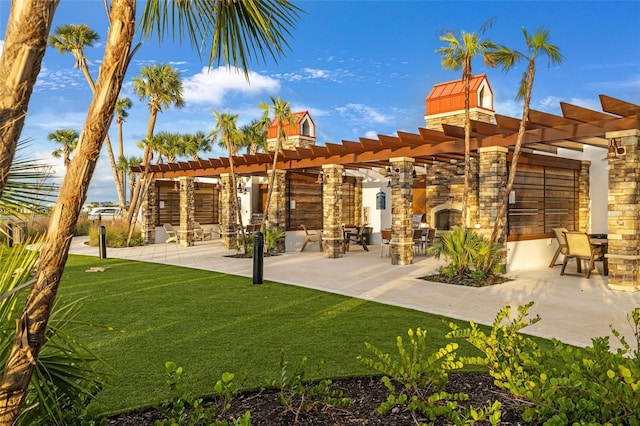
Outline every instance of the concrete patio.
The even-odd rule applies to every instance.
[[[640,293],[609,290],[600,263],[589,279],[578,276],[560,276],[560,267],[512,271],[506,274],[514,280],[504,284],[481,288],[456,286],[425,281],[418,278],[433,272],[445,262],[418,255],[411,266],[390,266],[388,259],[380,259],[380,246],[372,245],[368,253],[358,247],[348,252],[343,258],[335,259],[324,258],[315,245],[309,246],[304,252],[290,251],[278,256],[264,258],[264,286],[273,281],[305,287],[417,310],[464,320],[471,320],[483,324],[491,324],[497,312],[505,305],[514,307],[535,301],[531,313],[540,315],[543,320],[524,330],[531,334],[548,338],[556,338],[564,342],[581,346],[590,346],[592,337],[611,336],[611,347],[620,347],[609,328],[610,324],[624,335],[630,343],[635,342],[626,316],[635,307],[640,307]],[[176,265],[251,277],[253,272],[253,260],[224,257],[236,251],[220,249],[220,240],[199,241],[193,247],[181,247],[173,242],[121,249],[108,248],[106,257]],[[94,256],[99,257],[99,248],[85,245],[86,237],[76,237],[72,242],[70,254]],[[567,272],[575,272],[573,261],[567,268]],[[101,259],[96,259],[97,267]]]

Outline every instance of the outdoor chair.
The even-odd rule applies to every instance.
[[[564,233],[569,232],[567,228],[560,227],[562,228],[553,228],[558,244],[558,247],[548,267],[552,267],[556,266],[556,261],[559,255],[562,254],[566,257],[567,251],[567,246],[565,237]]]
[[[201,226],[199,222],[195,221],[194,222],[194,236],[196,240],[201,240],[203,241],[208,238],[211,239],[213,238],[213,233],[211,229],[205,229]]]
[[[176,231],[174,229],[171,224],[167,223],[166,223],[162,225],[167,235],[167,239],[164,243],[176,242],[177,244],[178,240],[178,235]]]
[[[433,245],[435,241],[436,233],[436,229],[434,228],[428,228],[427,232],[426,241],[426,247],[429,247]]]
[[[385,229],[381,230],[381,258],[385,255],[391,255],[391,248],[392,230],[390,229]]]
[[[362,246],[365,251],[369,251],[363,236],[364,230],[367,224],[363,224],[359,227],[357,227],[357,232],[347,232],[348,235],[346,239],[346,251],[349,251],[350,245],[352,242]]]
[[[425,244],[426,242],[423,238],[424,233],[424,229],[420,229],[415,229],[414,228],[412,237],[414,245],[413,244],[414,250],[414,254],[424,254],[425,250]]]
[[[591,272],[595,267],[595,260],[605,261],[604,252],[602,246],[595,246],[590,243],[589,237],[586,233],[578,232],[567,232],[565,233],[567,248],[567,253],[564,259],[561,275],[564,275],[566,266],[568,262],[571,258],[575,258],[577,263],[577,272],[581,274],[581,263],[583,260],[588,262],[587,270],[585,274],[586,279],[590,277]]]
[[[304,224],[301,224],[300,227],[302,227],[305,233],[305,240],[299,252],[303,252],[309,242],[317,242],[319,245],[319,249],[322,253],[323,248],[322,245],[322,237],[321,233],[317,232],[309,232]]]

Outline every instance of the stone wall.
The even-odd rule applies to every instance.
[[[238,211],[231,193],[236,190],[231,183],[231,175],[226,173],[220,175],[220,223],[221,245],[222,248],[228,250],[232,250],[237,248],[237,213]]]
[[[590,232],[591,215],[590,182],[590,169],[591,161],[581,161],[581,168],[579,172],[578,184],[579,188],[578,201],[578,231],[585,232]]]
[[[392,235],[391,250],[391,263],[394,265],[408,265],[413,263],[413,229],[412,225],[413,213],[413,179],[412,175],[415,159],[406,157],[390,158],[391,166],[393,172],[391,176]]]
[[[615,138],[626,150],[626,154],[616,159],[608,160],[609,165],[608,200],[608,259],[609,269],[608,284],[610,288],[617,290],[640,291],[640,152],[639,148],[640,130],[632,130],[610,132],[606,134],[607,139]]]
[[[341,258],[344,254],[344,235],[342,225],[342,175],[344,167],[340,165],[322,165],[323,175],[323,244],[324,256],[328,258]]]
[[[286,212],[288,211],[286,186],[286,170],[275,170],[274,188],[271,197],[267,218],[266,228],[278,231],[286,232]],[[277,243],[276,250],[279,253],[284,253],[286,245],[284,237]],[[271,178],[274,171],[268,171],[269,182],[271,182]]]
[[[180,218],[179,241],[180,246],[184,247],[193,246],[195,241],[194,234],[194,212],[195,208],[194,195],[194,177],[180,177]]]
[[[147,187],[143,179],[142,186],[148,188],[142,201],[140,210],[142,215],[141,220],[141,232],[144,243],[149,244],[155,243],[156,238],[155,229],[158,214],[157,203],[157,189],[155,184],[155,180],[151,179]]]

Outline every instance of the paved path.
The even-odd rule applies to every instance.
[[[640,307],[640,292],[622,292],[608,289],[606,277],[594,271],[589,279],[578,276],[560,276],[560,267],[513,271],[507,274],[515,280],[504,284],[481,288],[456,286],[425,281],[418,278],[436,270],[443,262],[430,257],[416,256],[414,265],[392,266],[388,257],[380,258],[379,246],[373,245],[368,253],[356,246],[341,259],[325,259],[315,246],[308,246],[305,252],[287,252],[280,256],[264,258],[264,281],[276,281],[413,309],[491,325],[497,312],[505,305],[515,307],[531,301],[536,302],[530,313],[541,315],[542,321],[525,329],[528,333],[548,338],[554,337],[564,342],[582,346],[590,345],[592,337],[611,336],[612,347],[619,346],[610,331],[609,324],[625,335],[630,343],[635,342],[626,315],[635,307]],[[210,270],[251,277],[253,272],[253,260],[224,257],[235,252],[221,249],[219,240],[197,242],[194,247],[181,247],[173,243],[119,249],[107,248],[107,257],[153,262]],[[99,256],[98,248],[85,245],[86,238],[78,237],[72,243],[70,254]]]

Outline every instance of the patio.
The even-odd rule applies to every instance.
[[[302,252],[295,250],[286,252],[278,256],[264,258],[264,272],[265,286],[270,280],[349,296],[485,324],[492,324],[497,312],[506,305],[516,307],[534,300],[535,304],[531,312],[542,316],[542,321],[526,329],[527,333],[548,338],[556,338],[564,342],[581,346],[590,345],[592,337],[611,336],[609,324],[626,336],[628,341],[633,341],[630,327],[625,317],[635,307],[640,306],[640,293],[621,292],[609,289],[600,264],[589,279],[577,276],[560,276],[559,267],[511,271],[508,275],[513,281],[499,285],[481,288],[463,287],[425,281],[418,278],[435,271],[443,262],[430,257],[416,256],[413,264],[399,267],[380,260],[380,245],[370,245],[370,251],[352,250],[343,259],[324,258],[315,245]],[[236,251],[221,248],[220,239],[195,242],[195,246],[183,247],[173,243],[152,244],[145,246],[107,250],[107,257],[169,264],[252,277],[252,259],[240,259],[224,257]],[[70,254],[99,256],[98,247],[85,246],[86,237],[76,237],[71,244]],[[618,347],[617,339],[611,338],[612,347]],[[97,257],[96,267],[101,263]]]

